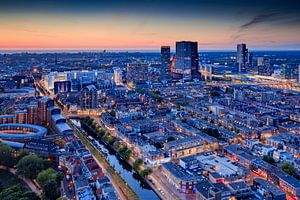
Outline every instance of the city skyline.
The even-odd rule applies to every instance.
[[[292,0],[284,2],[278,0],[272,1],[251,1],[251,2],[231,0],[225,3],[221,1],[197,1],[191,0],[186,2],[176,1],[138,1],[132,0],[125,2],[119,1],[107,2],[90,0],[85,2],[77,1],[39,1],[33,0],[22,2],[16,1],[1,2],[0,27],[1,33],[0,50],[124,50],[145,50],[149,51],[158,50],[161,45],[171,46],[174,52],[175,41],[189,40],[198,42],[199,50],[234,50],[237,43],[247,43],[250,49],[255,50],[300,50],[300,40],[298,36],[300,32],[299,2]]]

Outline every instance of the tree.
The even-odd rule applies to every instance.
[[[104,140],[111,145],[113,145],[116,140],[116,138],[112,136],[108,133],[105,135],[104,136]]]
[[[140,159],[135,160],[134,164],[133,165],[133,169],[138,170],[139,170],[140,166],[143,164],[143,160],[139,158]]]
[[[38,184],[44,189],[44,188],[46,184],[49,180],[53,180],[57,182],[58,184],[61,179],[60,175],[54,170],[55,169],[49,168],[47,169],[42,171],[38,174],[37,179]]]
[[[177,139],[172,136],[169,136],[167,139],[168,142],[176,140]]]
[[[274,164],[275,162],[275,161],[273,157],[268,155],[264,155],[263,158],[263,160],[271,164]]]
[[[42,199],[49,200],[55,200],[60,197],[60,192],[57,182],[54,180],[49,180],[45,183],[42,196],[44,198]]]
[[[297,172],[296,168],[291,164],[286,161],[285,161],[283,162],[278,166],[282,169],[282,170],[290,175],[296,177],[294,178],[300,179],[300,177]]]
[[[26,149],[21,149],[19,152],[18,156],[17,157],[17,161],[21,160],[22,158],[28,155],[29,155],[29,151]]]
[[[153,171],[149,168],[145,168],[147,169],[142,170],[140,174],[142,177],[145,177],[151,174],[152,172]]]
[[[33,179],[37,177],[38,173],[45,169],[49,167],[49,161],[45,161],[45,160],[35,155],[28,155],[24,157],[17,163],[17,174],[24,176],[28,178]]]
[[[97,131],[99,136],[102,137],[105,135],[105,131],[101,128],[100,127],[98,131]]]
[[[204,130],[203,128],[203,132],[211,136],[216,138],[220,138],[221,136],[218,130],[216,129],[209,128],[205,128]]]
[[[111,110],[109,113],[111,116],[116,117],[116,114],[115,110]]]
[[[131,150],[126,147],[128,146],[124,146],[120,147],[118,151],[121,156],[126,160],[128,160],[132,154]]]
[[[187,119],[186,118],[182,118],[179,120],[183,123],[187,123]]]
[[[220,96],[219,92],[218,92],[214,90],[209,94],[213,97],[215,97]]]
[[[11,147],[4,143],[0,142],[0,164],[3,165],[8,166],[12,166],[13,164],[14,159],[13,159],[12,155],[13,149]]]
[[[39,197],[33,192],[28,190],[21,186],[21,184],[17,184],[17,185],[12,186],[3,190],[0,194],[0,199],[3,200],[35,200],[39,200]]]

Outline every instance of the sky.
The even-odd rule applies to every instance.
[[[173,49],[176,41],[186,40],[197,41],[199,46],[199,50],[234,50],[237,43],[246,43],[250,50],[300,50],[300,0],[186,0],[180,1],[174,0],[43,0],[0,0],[0,50],[7,50],[140,50],[158,50],[163,45],[170,45]]]

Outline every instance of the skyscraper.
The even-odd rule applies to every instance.
[[[117,85],[122,85],[122,70],[118,67],[114,68],[113,67],[114,75],[113,79],[114,77],[114,83]]]
[[[198,53],[198,43],[196,42],[186,41],[182,41],[180,42],[176,42],[176,56],[174,72],[179,74],[183,74],[184,77],[189,78],[199,78],[200,76],[199,72]]]
[[[292,79],[297,80],[299,77],[299,66],[295,64],[283,64],[281,67],[281,74],[282,78],[287,79]]]
[[[93,109],[97,107],[97,99],[98,101],[97,91],[96,87],[93,85],[89,85],[85,87],[81,90],[81,92],[80,105],[82,109]]]
[[[257,59],[258,73],[260,75],[267,76],[271,76],[273,74],[274,70],[270,63],[270,60],[266,58],[262,57],[258,57]]]
[[[300,83],[300,63],[298,66],[298,83]]]
[[[171,77],[170,54],[170,46],[162,46],[161,49],[161,71],[160,69],[161,75],[161,80],[169,80]]]
[[[131,63],[127,64],[127,74],[126,76],[127,84],[141,84],[145,83],[148,79],[148,64],[146,63]]]
[[[246,44],[238,44],[237,47],[237,55],[236,59],[238,66],[238,71],[241,72],[246,72],[248,60],[249,55],[248,54],[248,49],[246,48]]]
[[[54,100],[53,100],[49,98],[43,97],[38,100],[38,111],[39,119],[39,123],[41,123],[41,125],[48,125],[49,120],[48,119],[47,112],[47,108],[52,107],[50,106],[54,106]]]

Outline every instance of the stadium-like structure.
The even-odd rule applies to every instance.
[[[45,136],[47,133],[47,129],[43,127],[35,125],[29,124],[0,124],[0,141],[5,143],[11,146],[16,147],[22,148],[25,142],[31,139],[35,138],[39,138]]]

